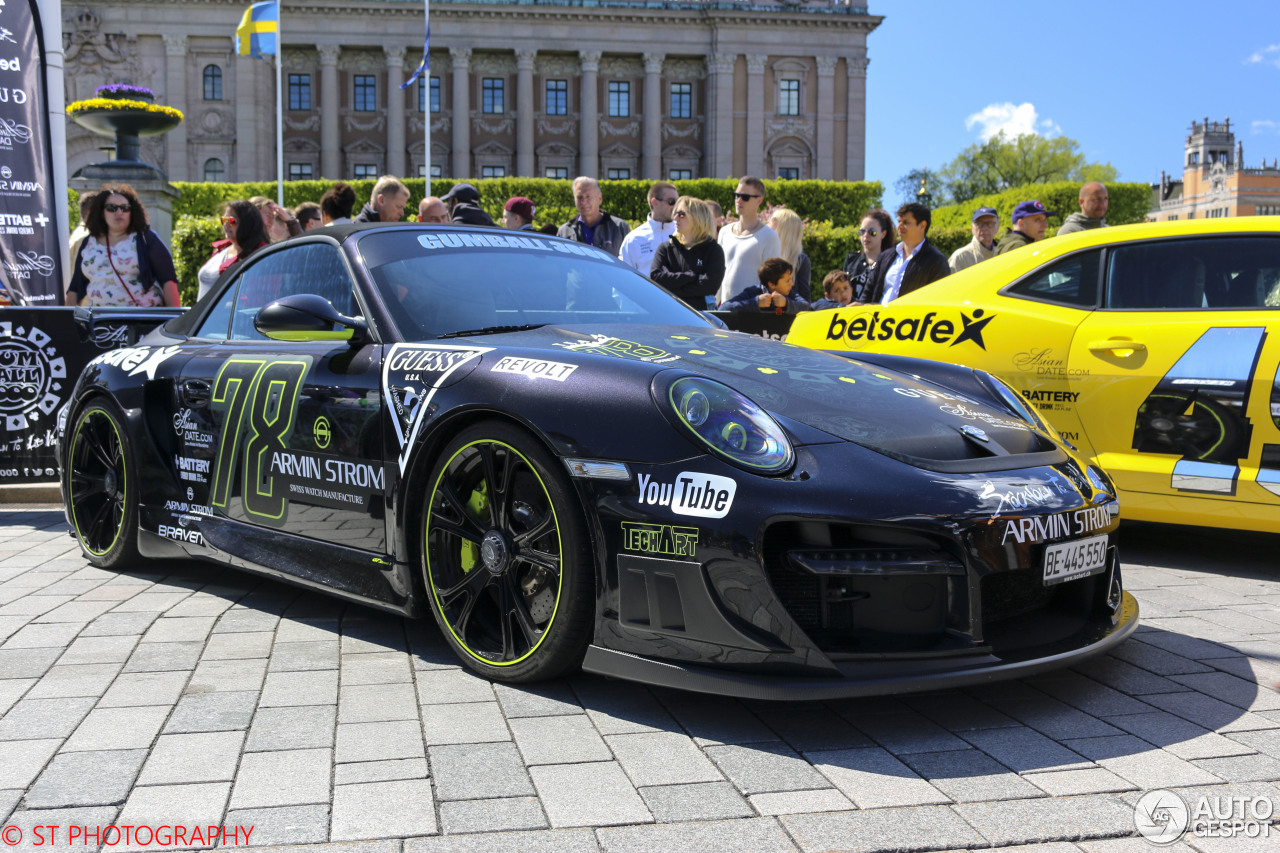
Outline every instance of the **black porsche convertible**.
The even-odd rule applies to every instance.
[[[1106,474],[1083,463],[1031,407],[993,375],[956,366],[889,356],[842,357],[727,331],[600,250],[555,238],[489,229],[397,225],[329,228],[263,250],[225,278],[197,306],[132,346],[91,361],[59,417],[62,486],[72,532],[93,565],[118,568],[140,558],[195,557],[319,588],[399,615],[430,613],[463,663],[493,680],[533,681],[577,670],[700,691],[778,699],[819,698],[930,689],[1021,675],[1070,663],[1119,643],[1137,627],[1137,605],[1123,588],[1116,546],[1118,503]]]

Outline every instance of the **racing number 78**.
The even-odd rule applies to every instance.
[[[280,521],[287,510],[287,497],[276,493],[270,465],[275,453],[283,452],[294,427],[298,397],[309,365],[307,360],[270,360],[259,358],[233,358],[224,363],[215,380],[211,401],[215,410],[225,410],[225,416],[213,472],[210,504],[223,508],[227,506],[237,463],[243,458],[242,502],[245,513],[266,521]],[[248,429],[243,428],[247,413]]]

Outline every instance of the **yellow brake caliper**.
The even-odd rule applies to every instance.
[[[472,513],[474,518],[482,524],[487,515],[488,505],[487,482],[482,482],[478,488],[473,490],[467,502],[467,507]],[[479,545],[469,541],[464,541],[461,548],[460,559],[462,570],[468,574],[479,562]]]

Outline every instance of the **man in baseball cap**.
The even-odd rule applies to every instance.
[[[478,190],[472,185],[468,183],[459,183],[454,185],[442,199],[449,206],[450,218],[451,222],[471,225],[496,226],[489,214],[479,207],[480,196]]]
[[[504,206],[504,213],[502,227],[509,230],[534,231],[532,223],[536,213],[536,207],[532,201],[526,197],[516,196],[508,199]]]
[[[995,238],[999,225],[999,219],[996,209],[989,207],[979,207],[972,213],[971,226],[973,238],[970,243],[954,252],[949,259],[949,266],[952,273],[956,272],[991,258],[996,254]]]
[[[1048,216],[1057,214],[1046,209],[1039,200],[1027,200],[1016,205],[1011,218],[1014,227],[1000,241],[995,250],[996,255],[1004,254],[1044,238],[1046,232]]]

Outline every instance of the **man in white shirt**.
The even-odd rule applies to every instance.
[[[647,277],[651,270],[653,257],[659,246],[671,237],[675,230],[673,211],[679,194],[675,186],[668,182],[655,182],[647,193],[650,213],[645,223],[628,233],[621,243],[620,259]]]
[[[780,240],[776,232],[760,221],[758,213],[766,195],[762,180],[753,176],[744,176],[740,180],[734,195],[738,220],[719,230],[718,242],[725,254],[726,272],[716,296],[717,304],[727,302],[747,288],[759,283],[757,272],[764,260],[781,255]]]

